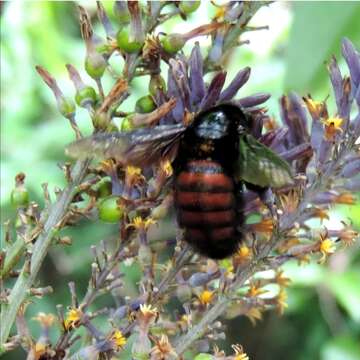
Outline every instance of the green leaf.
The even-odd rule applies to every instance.
[[[308,91],[318,90],[327,78],[327,72],[324,64],[334,53],[338,58],[340,54],[340,43],[342,38],[346,36],[352,40],[358,48],[360,41],[359,21],[360,15],[360,2],[338,2],[294,2],[291,4],[293,8],[294,18],[290,34],[288,50],[287,69],[285,79],[285,86],[287,90]]]
[[[337,337],[325,344],[321,352],[321,360],[360,360],[360,347],[359,342],[355,339],[351,337],[347,337],[343,336],[344,337]]]
[[[354,320],[360,323],[360,269],[353,269],[353,270],[338,274],[334,274],[328,277],[328,285],[332,292],[336,297],[338,301],[344,308],[352,318]]]

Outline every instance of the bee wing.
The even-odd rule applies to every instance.
[[[240,136],[239,143],[239,160],[236,172],[240,179],[249,183],[262,187],[269,187],[278,188],[293,183],[293,178],[289,164],[270,149],[258,141],[251,134],[245,134]]]
[[[65,150],[66,154],[74,158],[82,158],[94,156],[100,159],[114,158],[124,165],[144,166],[149,165],[155,162],[173,146],[187,128],[180,124],[175,125],[165,125],[159,126],[149,129],[140,129],[124,133],[120,132],[96,134],[92,136],[76,141],[68,145]]]

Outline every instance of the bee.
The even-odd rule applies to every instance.
[[[244,203],[244,186],[259,193],[265,189],[282,187],[293,182],[291,170],[289,164],[270,149],[254,138],[250,133],[251,116],[235,105],[223,104],[198,114],[188,126],[182,124],[160,125],[152,128],[140,129],[125,133],[121,132],[98,134],[77,141],[67,146],[67,153],[76,158],[91,154],[103,158],[114,158],[124,165],[144,167],[154,164],[164,158],[173,157],[174,178],[173,176],[174,202],[179,226],[184,229],[184,239],[199,253],[213,259],[223,259],[235,253],[244,237],[241,230],[244,223],[243,207]]]

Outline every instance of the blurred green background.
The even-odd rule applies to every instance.
[[[1,222],[15,215],[9,203],[14,176],[21,171],[26,173],[26,183],[33,200],[41,202],[41,183],[48,182],[52,194],[55,187],[63,187],[64,179],[56,164],[66,161],[63,151],[65,145],[73,140],[73,134],[65,119],[57,113],[54,99],[35,71],[35,65],[40,64],[56,77],[64,93],[70,96],[75,94],[64,67],[69,62],[81,70],[85,52],[78,25],[76,4],[69,2],[13,1],[1,4]],[[231,343],[241,343],[252,360],[290,359],[353,360],[360,359],[360,264],[359,243],[352,248],[339,251],[333,256],[326,267],[315,264],[299,267],[293,263],[285,267],[285,274],[293,280],[289,292],[289,307],[281,318],[273,312],[267,313],[263,321],[254,328],[246,318],[229,322],[228,341],[219,345],[227,350]],[[322,100],[331,94],[325,63],[334,53],[339,60],[341,68],[345,71],[344,61],[340,59],[340,42],[343,35],[349,38],[360,49],[360,2],[278,2],[260,10],[252,20],[251,25],[269,25],[269,29],[244,34],[242,40],[250,39],[250,45],[243,46],[233,52],[228,64],[228,81],[243,66],[252,66],[252,75],[249,82],[241,92],[242,96],[261,91],[271,92],[272,98],[268,104],[271,114],[278,118],[278,99],[285,91],[296,90],[301,96],[311,93],[315,99]],[[40,281],[43,286],[52,285],[55,293],[30,306],[27,314],[29,319],[39,311],[54,312],[56,303],[69,304],[68,281],[75,280],[80,295],[86,290],[91,260],[89,246],[116,232],[114,226],[85,222],[81,226],[67,231],[74,239],[72,247],[53,247],[42,269]],[[353,222],[360,231],[360,204],[353,207],[338,207],[332,211],[332,228],[341,228],[341,219]],[[147,92],[143,78],[134,80],[133,93],[122,108],[126,111],[132,109],[136,99]],[[214,14],[214,7],[205,0],[189,22],[193,25],[204,23],[203,13]],[[135,290],[139,272],[135,265],[127,268],[128,291],[131,295]],[[78,110],[77,117],[81,129],[87,134],[91,132],[90,122],[85,111]],[[163,26],[165,31],[184,32],[184,23],[179,17]],[[104,37],[103,30],[96,21],[95,2],[81,2],[94,17],[95,32]],[[24,358],[24,353],[20,350],[4,356],[4,360]],[[112,61],[115,67],[121,69],[121,62],[119,56]],[[39,331],[37,323],[30,321],[36,335]],[[111,12],[112,2],[104,2],[105,7]],[[112,81],[109,77],[104,83],[108,90]],[[91,81],[82,69],[82,76],[87,82]],[[329,99],[329,107],[334,112],[334,103]],[[184,49],[188,54],[190,46]],[[103,305],[109,301],[105,297]]]

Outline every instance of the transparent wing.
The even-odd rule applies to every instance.
[[[239,161],[237,165],[237,174],[240,179],[249,183],[263,187],[269,187],[278,188],[293,183],[292,173],[289,164],[270,149],[258,141],[252,136],[248,134],[240,135],[239,144]]]
[[[163,125],[148,129],[140,129],[124,133],[121,132],[96,134],[92,136],[76,141],[68,145],[65,150],[66,154],[74,158],[96,157],[100,159],[114,158],[124,165],[130,164],[136,166],[142,166],[149,165],[155,162],[174,145],[186,129],[186,127],[180,124],[175,125]]]

